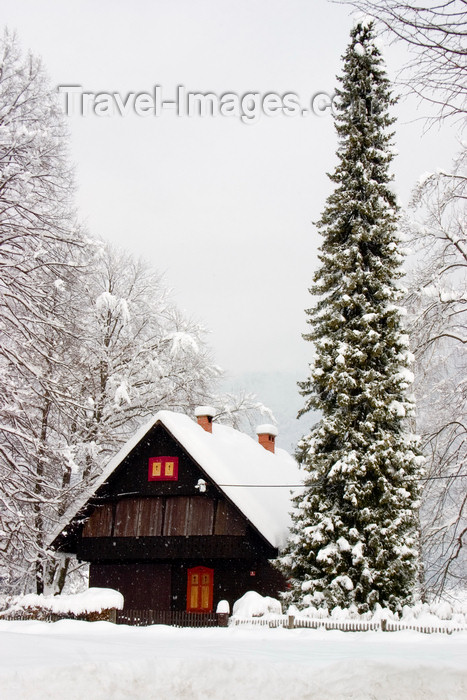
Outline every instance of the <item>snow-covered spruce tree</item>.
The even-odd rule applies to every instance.
[[[378,604],[396,609],[410,601],[418,578],[418,508],[421,461],[415,437],[410,433],[408,418],[414,414],[413,400],[405,394],[412,380],[407,337],[401,329],[401,310],[398,306],[401,257],[398,252],[397,207],[390,185],[389,165],[392,159],[389,107],[394,102],[371,25],[358,25],[351,31],[351,42],[345,54],[335,122],[339,139],[338,164],[331,179],[337,186],[328,199],[318,227],[323,236],[320,257],[321,264],[310,292],[318,297],[315,307],[307,311],[311,332],[303,337],[316,347],[309,379],[300,384],[306,402],[302,414],[313,408],[321,411],[322,419],[299,444],[298,457],[307,472],[305,490],[294,498],[293,531],[279,564],[291,583],[286,599],[298,605],[345,606],[355,604],[362,613]]]

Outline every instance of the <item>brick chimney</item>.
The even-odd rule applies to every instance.
[[[212,433],[212,421],[217,412],[213,407],[207,406],[200,406],[195,409],[195,415],[197,419],[198,424],[205,430],[210,433]]]
[[[277,428],[271,424],[262,424],[264,425],[259,425],[256,429],[259,444],[263,446],[267,450],[275,454],[275,437],[277,436],[278,432]]]

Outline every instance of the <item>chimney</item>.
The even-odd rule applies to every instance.
[[[275,454],[275,437],[277,436],[278,432],[277,428],[271,424],[262,424],[264,425],[259,425],[256,429],[259,444],[263,446],[267,450]]]
[[[197,419],[198,424],[207,432],[212,433],[212,421],[217,412],[213,407],[207,406],[200,406],[195,409],[195,415]]]

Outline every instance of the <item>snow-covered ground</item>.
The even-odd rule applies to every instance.
[[[0,621],[0,697],[4,700],[78,699],[93,700],[148,699],[169,700],[181,698],[259,700],[356,699],[465,700],[467,696],[467,633],[425,635],[415,632],[384,633],[380,632],[352,633],[312,630],[210,628],[204,629],[179,629],[160,626],[134,628],[103,622],[85,622],[65,620],[56,623]]]

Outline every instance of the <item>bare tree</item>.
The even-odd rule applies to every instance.
[[[69,396],[63,390],[66,382],[57,383],[57,375],[62,373],[61,346],[67,333],[69,314],[60,297],[60,287],[73,271],[67,257],[73,248],[82,245],[81,236],[74,230],[72,205],[73,181],[66,154],[66,135],[56,96],[49,85],[39,60],[31,56],[22,56],[15,37],[5,32],[0,48],[0,368],[2,372],[0,419],[0,527],[2,534],[0,556],[0,575],[12,585],[24,580],[24,573],[43,551],[43,506],[58,496],[47,489],[45,473],[54,457],[46,446],[52,442],[50,434],[52,411],[59,415],[68,403]],[[38,589],[42,586],[40,566],[37,571]]]
[[[411,338],[416,360],[416,387],[418,414],[418,431],[422,433],[427,461],[427,478],[421,512],[423,536],[422,543],[426,569],[425,585],[428,592],[438,594],[456,585],[465,573],[467,558],[467,382],[467,358],[465,348],[467,341],[467,248],[465,206],[467,195],[467,152],[465,148],[457,158],[451,172],[439,171],[425,177],[415,190],[412,202],[412,215],[405,221],[410,242],[414,248],[416,264],[410,274],[408,305],[411,316]]]
[[[406,43],[412,56],[401,73],[401,80],[412,92],[436,105],[439,117],[462,117],[467,109],[467,5],[465,0],[427,0],[423,3],[417,2],[408,3],[397,0],[338,0],[354,7],[372,17],[380,27],[396,40],[400,40]]]
[[[126,254],[86,238],[74,223],[72,173],[67,162],[67,138],[55,92],[51,90],[38,59],[22,56],[14,36],[6,33],[0,45],[0,566],[0,588],[17,591],[34,588],[41,593],[49,585],[63,586],[69,562],[56,560],[47,549],[48,535],[75,497],[92,482],[107,459],[142,422],[161,408],[191,413],[197,404],[215,403],[231,422],[257,408],[251,396],[233,404],[215,397],[214,390],[221,371],[211,361],[204,329],[180,312],[170,298],[159,273]]]
[[[81,377],[79,397],[84,413],[80,438],[83,449],[88,451],[80,460],[89,466],[83,471],[85,479],[92,476],[102,463],[131,433],[140,422],[162,408],[191,412],[198,403],[206,403],[212,395],[212,387],[220,372],[214,368],[207,348],[202,328],[185,317],[172,302],[160,274],[126,252],[117,250],[108,245],[103,245],[91,264],[87,264],[88,271],[82,282],[82,323],[80,349]]]

